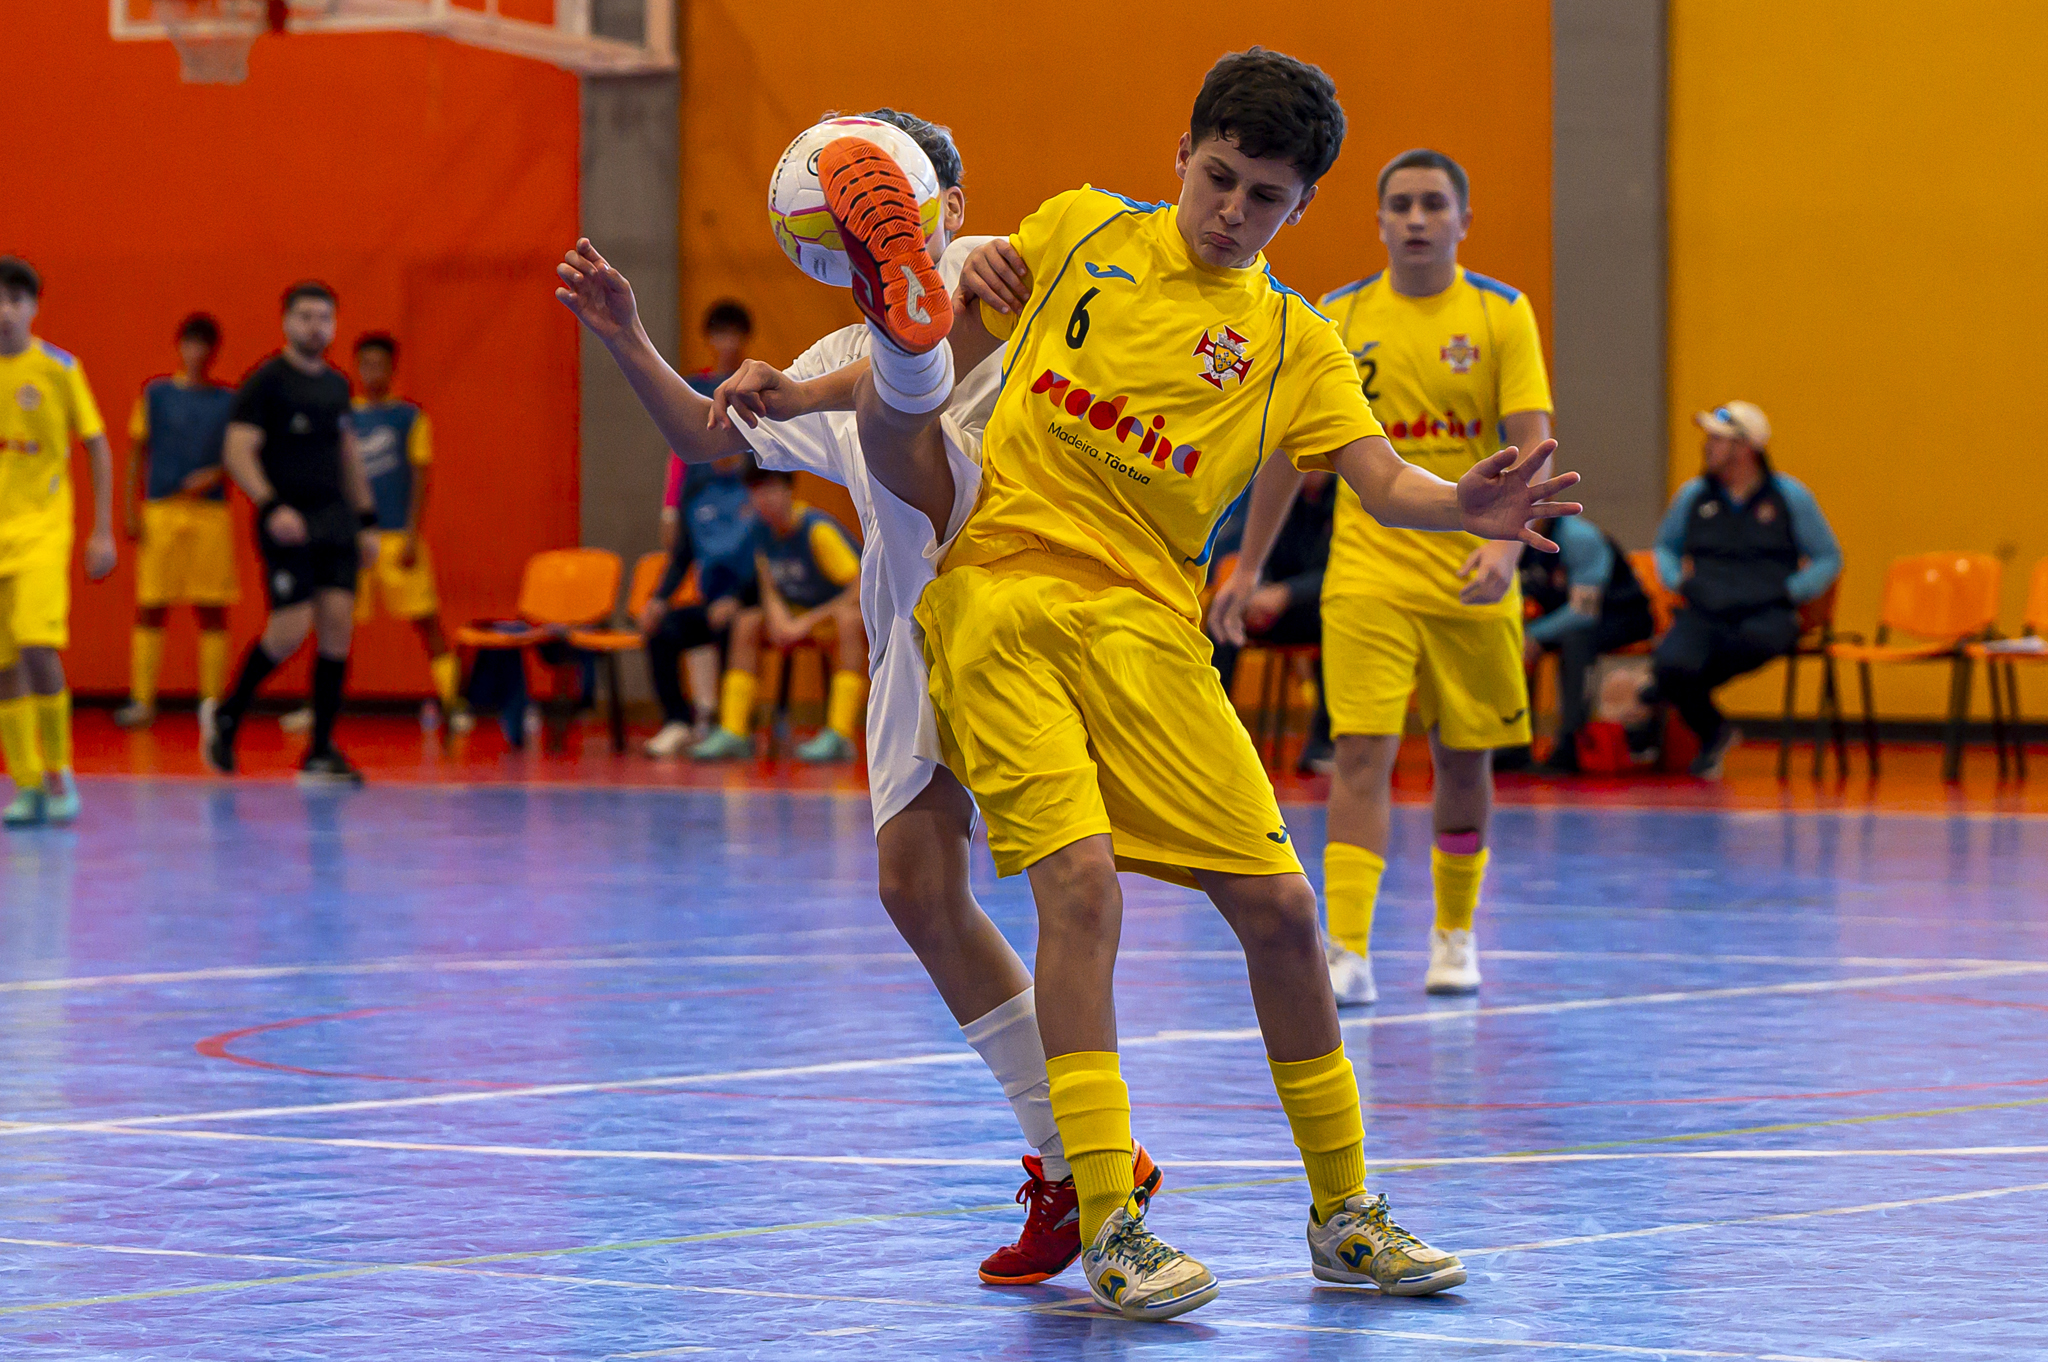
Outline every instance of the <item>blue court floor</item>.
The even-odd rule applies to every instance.
[[[1197,896],[1132,878],[1119,979],[1121,1024],[1139,1131],[1168,1174],[1154,1222],[1224,1279],[1217,1303],[1166,1326],[1095,1315],[1077,1273],[1037,1289],[984,1288],[975,1263],[1016,1229],[1019,1139],[1008,1110],[876,905],[868,808],[858,797],[782,793],[406,786],[313,796],[282,784],[90,780],[83,824],[0,841],[0,1357],[41,1359],[1042,1358],[1596,1358],[2003,1359],[2048,1356],[2048,818],[1504,809],[1481,931],[1488,985],[1476,1002],[1425,1000],[1426,811],[1402,807],[1376,954],[1383,1002],[1345,1017],[1367,1109],[1372,1178],[1411,1229],[1466,1256],[1470,1284],[1426,1301],[1316,1286],[1305,1269],[1305,1188],[1268,1080],[1234,940]],[[1034,930],[1022,882],[977,886],[1020,948]],[[1321,810],[1289,810],[1310,867],[1320,865]]]

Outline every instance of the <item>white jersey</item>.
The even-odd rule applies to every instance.
[[[847,488],[861,521],[861,607],[869,640],[871,681],[867,719],[868,762],[875,827],[879,830],[925,788],[935,767],[942,764],[920,632],[912,613],[933,576],[942,546],[961,528],[979,496],[981,438],[1002,384],[1002,353],[998,351],[957,382],[939,421],[954,482],[954,501],[943,536],[935,533],[929,517],[900,500],[870,474],[859,441],[857,420],[853,412],[820,412],[786,421],[763,420],[755,429],[736,421],[764,468],[808,472]],[[858,323],[828,335],[802,353],[786,372],[800,381],[815,378],[867,357],[871,343],[867,325]],[[948,290],[956,289],[967,256],[990,237],[956,239],[937,264]]]

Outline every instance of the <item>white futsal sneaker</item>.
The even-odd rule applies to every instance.
[[[1432,928],[1430,947],[1430,961],[1425,977],[1425,992],[1432,995],[1463,995],[1476,993],[1481,983],[1475,934],[1469,930]]]
[[[1205,1265],[1156,1238],[1143,1223],[1148,1201],[1135,1190],[1123,1205],[1106,1220],[1090,1246],[1082,1252],[1081,1263],[1094,1300],[1130,1320],[1157,1321],[1183,1314],[1216,1298],[1221,1286]]]
[[[658,732],[646,741],[643,748],[646,755],[653,758],[666,758],[679,755],[692,745],[695,735],[690,725],[672,720],[664,723]]]
[[[1378,1000],[1370,956],[1360,954],[1334,941],[1326,941],[1326,957],[1332,989],[1338,1007],[1371,1005]]]
[[[1306,1235],[1316,1279],[1347,1285],[1373,1285],[1390,1295],[1415,1296],[1431,1294],[1465,1283],[1468,1275],[1457,1256],[1429,1245],[1391,1220],[1385,1195],[1363,1192],[1351,1196],[1327,1222],[1319,1220],[1312,1206]]]
[[[300,734],[310,731],[314,722],[314,710],[309,704],[284,713],[279,719],[280,728],[287,734]]]

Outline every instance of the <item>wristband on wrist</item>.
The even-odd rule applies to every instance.
[[[259,523],[266,521],[270,514],[281,504],[279,498],[274,495],[258,503],[256,508],[257,518]]]
[[[360,528],[367,530],[372,530],[378,528],[378,516],[376,511],[372,509],[358,512]]]

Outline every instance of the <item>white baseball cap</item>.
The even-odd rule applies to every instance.
[[[1695,413],[1695,423],[1710,434],[1738,439],[1759,451],[1767,451],[1771,438],[1771,425],[1764,412],[1754,404],[1739,400],[1731,400],[1710,411]]]

